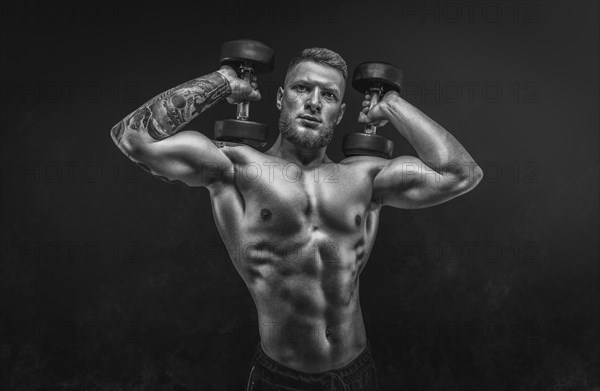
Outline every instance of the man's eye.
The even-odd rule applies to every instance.
[[[306,86],[302,85],[298,85],[297,87],[296,85],[296,89],[301,90],[299,91],[304,91],[306,90]]]
[[[335,98],[335,95],[333,93],[327,92],[326,91],[325,96],[327,96],[329,98]]]

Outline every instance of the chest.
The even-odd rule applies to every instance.
[[[326,229],[341,232],[355,232],[365,221],[372,195],[372,181],[367,177],[337,164],[324,164],[313,170],[303,170],[292,164],[263,164],[268,162],[254,163],[241,168],[236,181],[245,203],[244,217],[247,223],[258,229],[274,230],[276,234],[288,235],[304,228],[315,230]]]

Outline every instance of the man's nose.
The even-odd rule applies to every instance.
[[[320,92],[318,87],[313,90],[311,94],[309,95],[308,100],[306,103],[306,108],[310,108],[312,111],[316,111],[320,112],[322,106],[320,98]]]

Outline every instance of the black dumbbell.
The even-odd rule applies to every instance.
[[[258,41],[244,39],[225,42],[221,45],[220,61],[221,65],[227,65],[232,67],[240,78],[250,83],[254,74],[265,73],[273,70],[274,62],[274,51],[263,43]],[[268,130],[268,125],[249,120],[249,101],[237,103],[237,112],[236,119],[229,119],[216,121],[214,131],[214,139],[222,141],[229,141],[246,144],[256,148],[262,148],[267,144]]]
[[[358,65],[354,70],[353,75],[352,86],[358,91],[363,94],[369,94],[371,97],[369,110],[389,91],[393,91],[400,92],[403,79],[403,74],[400,69],[390,64],[382,62],[366,62]],[[361,155],[374,156],[385,158],[391,158],[394,145],[392,141],[376,134],[376,125],[365,125],[364,131],[360,133],[354,133],[348,134],[344,137],[342,147],[345,157]]]

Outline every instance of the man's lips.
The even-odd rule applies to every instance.
[[[298,118],[314,122],[321,122],[318,118],[313,116],[307,115],[302,115]]]

